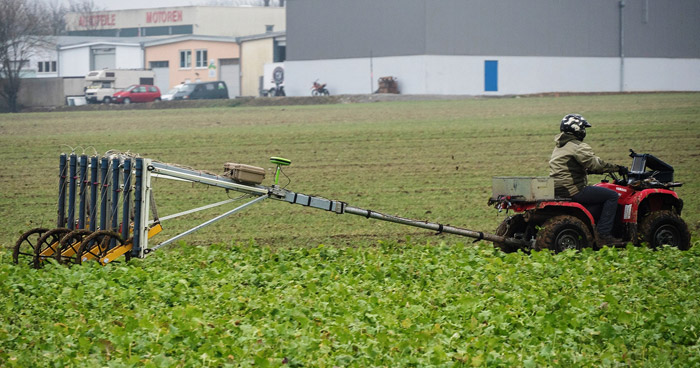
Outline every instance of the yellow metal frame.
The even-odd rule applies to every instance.
[[[55,242],[41,252],[39,256],[41,257],[47,258],[51,256],[55,253],[54,246],[57,246],[59,242]]]
[[[133,247],[133,243],[126,243],[109,251],[106,255],[99,260],[102,265],[106,265],[129,251],[131,251]],[[43,251],[40,254],[41,259],[50,257],[54,254],[59,242],[55,242],[48,247]],[[77,251],[76,248],[81,243],[74,243],[60,254],[63,257],[71,257],[75,255]],[[161,232],[163,229],[161,224],[157,223],[149,229],[147,234],[149,239]],[[81,261],[91,260],[95,258],[93,254],[86,254]]]
[[[128,243],[113,249],[108,252],[104,257],[100,258],[99,262],[104,265],[113,261],[127,252],[132,250],[134,244]],[[148,239],[149,239],[161,232],[163,229],[161,224],[157,223],[148,230]],[[83,261],[92,259],[95,257],[90,254],[88,254],[89,257],[84,258]]]

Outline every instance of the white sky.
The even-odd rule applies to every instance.
[[[99,8],[107,10],[135,9],[144,8],[171,7],[206,4],[207,0],[93,0],[96,6]],[[63,0],[59,2],[68,5],[72,0]],[[75,0],[72,2],[81,2],[81,0]]]
[[[263,2],[260,0],[93,0],[94,4],[99,8],[107,10],[135,9],[146,8],[172,7],[196,5],[213,5],[217,4],[222,5],[232,5],[236,6],[245,5],[249,5]],[[79,3],[85,0],[44,0],[50,2],[61,2],[68,5],[71,1]],[[278,1],[273,0],[272,3],[277,3]]]
[[[94,0],[94,3],[99,7],[108,10],[131,9],[146,8],[169,7],[183,6],[205,4],[206,0],[199,1],[195,0],[115,0]]]

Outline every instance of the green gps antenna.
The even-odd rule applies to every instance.
[[[277,165],[276,170],[274,185],[278,185],[279,179],[279,175],[281,171],[281,166],[288,166],[291,164],[291,160],[279,157],[270,157],[270,162]]]

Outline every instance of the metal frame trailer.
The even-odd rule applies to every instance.
[[[525,241],[453,226],[384,214],[376,211],[355,207],[344,202],[291,191],[277,185],[281,165],[288,165],[290,161],[279,158],[270,159],[278,165],[274,185],[268,186],[238,182],[226,177],[143,158],[120,154],[107,155],[103,157],[72,154],[61,154],[59,162],[59,188],[57,229],[52,230],[40,228],[30,230],[18,240],[13,253],[14,263],[19,263],[22,258],[29,257],[33,266],[38,268],[49,256],[61,262],[79,263],[94,259],[105,265],[122,255],[128,259],[132,257],[143,258],[156,250],[181,238],[264,200],[271,199],[304,206],[339,214],[349,214],[421,228],[441,233],[455,234],[472,238],[516,246],[523,246]],[[230,199],[159,218],[156,208],[153,192],[152,178],[161,178],[201,184],[238,192],[253,198],[241,205],[162,242],[152,245],[151,238],[162,230],[160,222],[181,216],[230,203],[238,199]]]

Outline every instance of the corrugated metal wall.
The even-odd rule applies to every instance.
[[[296,0],[287,2],[287,21],[288,61],[368,57],[372,56],[441,55],[551,56],[556,57],[615,57],[620,55],[620,2],[615,0],[334,0]],[[700,0],[626,0],[623,10],[625,57],[642,57],[700,58]]]
[[[424,0],[295,0],[287,2],[287,60],[303,60],[369,57],[371,52],[373,56],[388,56],[419,55],[425,53],[425,31]]]

